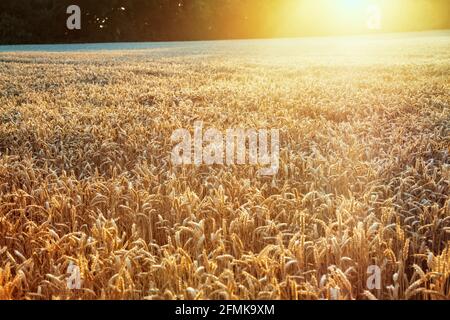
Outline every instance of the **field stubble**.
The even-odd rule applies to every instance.
[[[450,219],[449,210],[450,148],[450,36],[419,37],[288,41],[222,42],[195,47],[133,51],[50,53],[0,53],[0,299],[438,299],[450,299]],[[205,126],[221,128],[280,128],[280,170],[275,177],[257,177],[255,166],[228,166],[173,167],[170,162],[171,134],[177,128],[191,128],[196,120],[204,120]],[[366,285],[368,266],[377,264],[382,270],[382,289],[369,291]],[[69,263],[79,266],[83,281],[81,290],[68,290],[66,280]]]

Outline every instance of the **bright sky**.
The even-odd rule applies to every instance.
[[[276,19],[281,27],[280,33],[290,32],[294,34],[296,30],[306,30],[313,34],[319,33],[326,34],[335,33],[339,34],[373,32],[378,30],[387,31],[419,30],[423,28],[437,27],[447,24],[450,16],[448,12],[450,0],[300,0],[292,0],[287,7],[283,8]]]
[[[339,1],[335,1],[339,7],[337,10],[337,16],[345,16],[349,20],[364,18],[366,22],[367,29],[372,30],[377,30],[381,29],[382,12],[380,7],[375,1],[365,0],[340,0],[341,4]]]
[[[294,34],[300,30],[306,31],[306,33],[315,34],[349,34],[356,33],[373,32],[387,28],[400,27],[400,22],[397,23],[392,17],[397,15],[404,18],[404,13],[411,9],[416,2],[401,0],[396,1],[390,0],[305,0],[299,1],[293,0],[274,17],[275,21],[274,25],[280,26],[278,32],[281,34],[289,33]],[[385,26],[385,13],[390,20]],[[398,5],[401,1],[402,5]]]

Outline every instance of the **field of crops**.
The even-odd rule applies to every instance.
[[[201,42],[141,50],[66,52],[0,52],[0,299],[450,299],[450,36],[450,32],[321,39]],[[172,132],[179,128],[191,129],[197,119],[214,128],[275,128],[280,130],[280,169],[275,176],[257,176],[255,165],[173,166],[170,159]],[[381,289],[367,288],[368,267],[374,265],[381,269]],[[68,269],[71,265],[79,267],[82,283],[80,290],[67,287]]]

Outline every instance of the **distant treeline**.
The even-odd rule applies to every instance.
[[[324,35],[359,33],[367,31],[364,25],[358,22],[352,25],[346,21],[340,25],[335,13],[327,9],[327,4],[344,0],[127,0],[0,0],[0,44],[29,43],[101,42],[108,41],[153,41],[252,38]],[[386,7],[383,17],[383,31],[411,31],[450,28],[450,0],[374,0],[381,8]],[[81,8],[82,26],[81,30],[68,30],[66,26],[67,15],[66,10],[69,5],[77,5]]]

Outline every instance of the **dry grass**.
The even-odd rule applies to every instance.
[[[450,35],[437,35],[375,38],[369,41],[355,39],[254,42],[225,42],[141,51],[66,53],[0,53],[0,298],[7,299],[368,299],[450,299],[450,203],[449,199],[450,159]],[[280,128],[281,137],[281,168],[274,178],[257,177],[253,166],[172,167],[170,162],[171,132],[177,128],[191,128],[197,119],[217,128]],[[71,261],[79,265],[84,281],[82,290],[70,290],[66,288],[67,267]],[[382,268],[382,290],[366,289],[367,267],[375,263]]]

